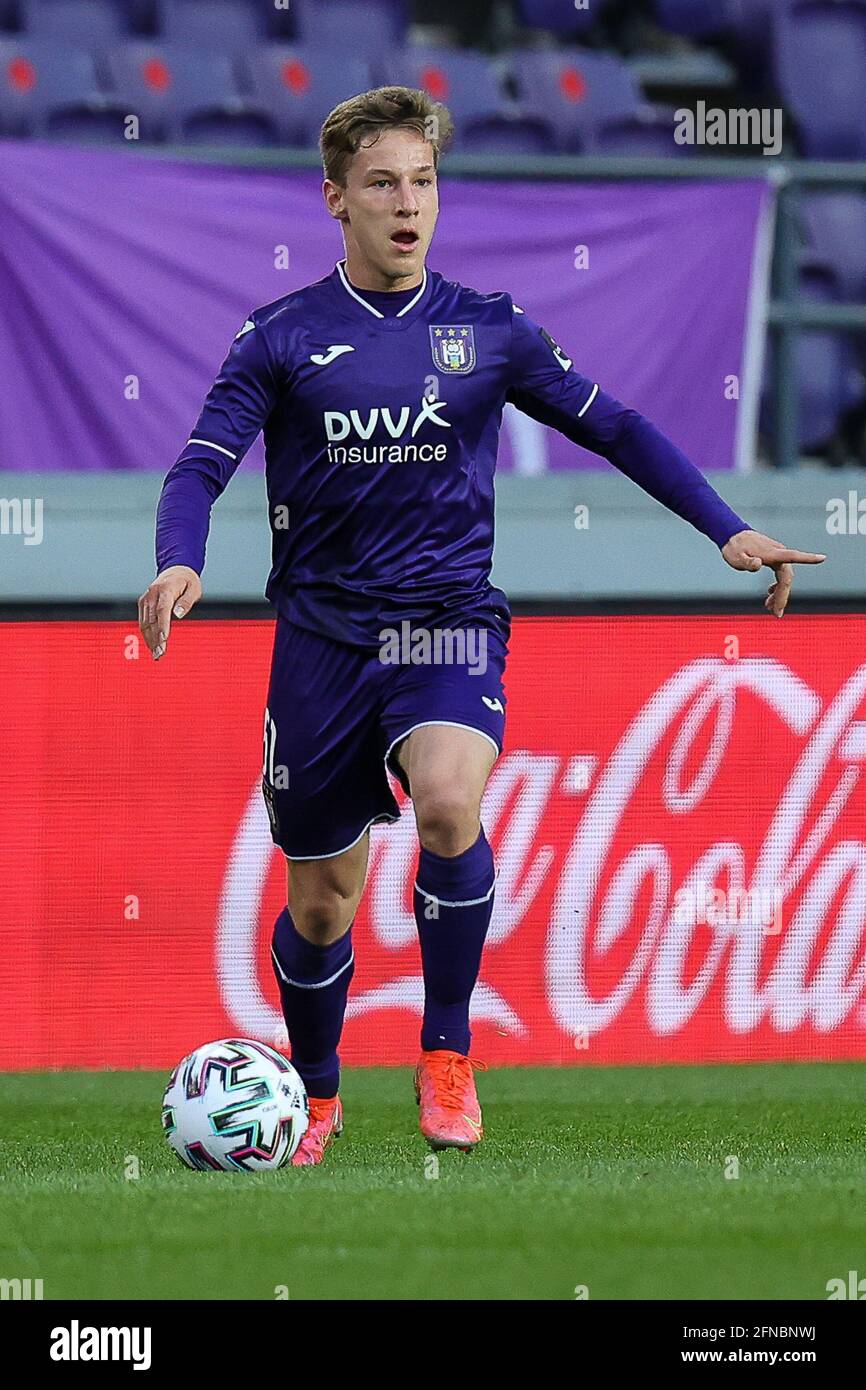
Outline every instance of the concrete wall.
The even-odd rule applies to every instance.
[[[494,578],[513,598],[743,599],[765,587],[766,576],[737,575],[724,564],[714,546],[611,469],[597,473],[527,478],[502,475],[497,484],[497,537]],[[46,475],[0,472],[0,533],[15,519],[1,499],[43,499],[43,539],[29,546],[20,534],[0,534],[0,600],[124,600],[137,595],[153,575],[153,520],[161,479],[158,475]],[[711,479],[730,504],[754,526],[795,547],[828,553],[828,562],[800,575],[799,588],[803,595],[866,596],[866,471],[835,471],[806,467],[789,474],[767,472]],[[204,594],[211,599],[259,600],[270,563],[263,478],[236,476],[214,510]],[[863,534],[828,535],[828,503],[835,498],[848,502],[849,491],[863,504]],[[575,507],[588,507],[588,528],[575,528]]]

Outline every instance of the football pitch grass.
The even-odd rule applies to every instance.
[[[274,1299],[279,1293],[292,1299],[573,1299],[582,1285],[591,1299],[827,1299],[826,1281],[866,1268],[866,1066],[831,1064],[491,1070],[478,1078],[488,1137],[473,1155],[446,1151],[434,1164],[418,1131],[410,1069],[354,1069],[343,1076],[346,1130],[320,1168],[252,1175],[186,1172],[161,1135],[159,1113],[165,1075],[151,1072],[0,1074],[0,1278],[43,1279],[44,1299]]]

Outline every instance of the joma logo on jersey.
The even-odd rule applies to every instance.
[[[476,364],[476,353],[473,327],[469,325],[431,325],[429,330],[434,364],[443,372],[465,374],[471,372]]]
[[[424,423],[447,429],[451,428],[450,422],[440,417],[446,402],[424,396],[419,407],[404,406],[394,410],[388,407],[375,407],[366,412],[352,409],[348,412],[328,411],[323,413],[329,456],[334,463],[392,463],[412,461],[428,462],[444,460],[447,455],[447,444],[412,444],[404,442],[407,436],[413,441]],[[384,430],[394,443],[379,443],[362,446],[351,443],[341,449],[333,446],[356,439],[370,441]]]

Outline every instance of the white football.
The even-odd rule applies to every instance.
[[[286,1058],[263,1043],[246,1039],[224,1039],[203,1045],[182,1059],[171,1073],[163,1100],[162,1123],[167,1141],[184,1165],[197,1170],[264,1171],[281,1167],[293,1157],[309,1123],[308,1097],[300,1076]]]

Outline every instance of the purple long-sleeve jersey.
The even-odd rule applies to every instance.
[[[261,429],[264,433],[273,562],[265,593],[280,612],[297,624],[364,647],[379,647],[381,629],[405,619],[420,625],[457,615],[508,613],[506,596],[490,584],[494,531],[494,475],[503,407],[507,402],[607,460],[720,546],[748,525],[730,509],[688,459],[648,421],[579,374],[561,348],[504,293],[482,294],[429,271],[395,316],[387,316],[349,282],[342,262],[330,275],[252,313],[236,337],[187,444],[165,479],[157,514],[157,572],[177,563],[203,570],[211,507]]]

